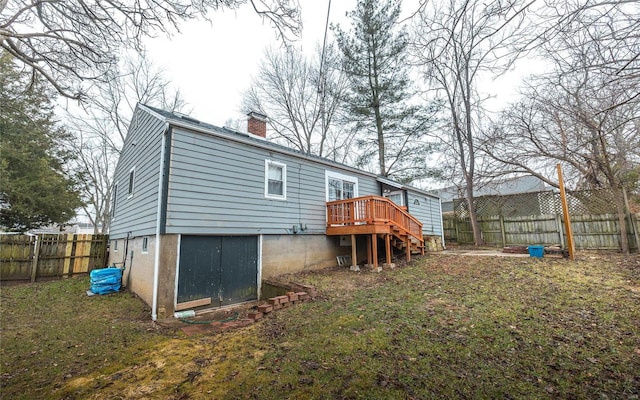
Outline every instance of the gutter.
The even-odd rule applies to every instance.
[[[161,150],[160,159],[160,164],[158,176],[158,191],[157,206],[155,250],[154,260],[153,283],[152,308],[151,320],[156,322],[157,318],[158,289],[160,260],[160,252],[161,248],[160,241],[160,237],[162,230],[162,216],[164,192],[163,194],[164,184],[165,156],[166,139],[170,126],[168,120],[165,124],[165,128],[162,134]]]

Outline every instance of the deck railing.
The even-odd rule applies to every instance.
[[[422,223],[406,211],[406,207],[399,206],[387,198],[379,196],[366,196],[350,199],[327,202],[327,226],[331,227],[355,225],[386,225],[399,230],[404,234],[410,235],[421,242],[423,241],[422,232]]]

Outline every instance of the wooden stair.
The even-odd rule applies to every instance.
[[[379,196],[366,196],[344,200],[327,202],[327,235],[352,235],[352,247],[355,246],[355,235],[371,235],[370,240],[376,242],[368,245],[373,248],[373,263],[377,268],[377,239],[389,240],[391,247],[405,251],[408,262],[412,254],[424,254],[425,248],[422,233],[422,224],[414,217],[407,212],[406,208],[397,205],[387,198]],[[387,255],[387,263],[390,263],[390,251],[386,251]]]
[[[415,255],[420,254],[424,254],[424,245],[408,235],[402,235],[393,233],[393,236],[391,242],[392,247],[399,250],[405,250],[408,242],[410,247],[411,254]],[[378,239],[384,239],[384,235],[378,234]]]

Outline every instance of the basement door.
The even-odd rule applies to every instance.
[[[210,298],[212,306],[216,307],[248,301],[257,299],[258,255],[258,236],[197,236],[183,235],[181,239],[178,276],[177,303],[181,303]]]

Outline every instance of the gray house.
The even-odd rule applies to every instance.
[[[111,228],[110,263],[126,266],[123,283],[152,306],[152,319],[186,309],[223,306],[258,299],[261,279],[287,273],[336,265],[336,255],[351,255],[354,264],[361,259],[377,267],[379,245],[389,263],[394,247],[408,258],[418,252],[424,253],[424,236],[442,236],[442,223],[439,198],[426,192],[322,158],[306,154],[266,141],[266,117],[253,113],[249,115],[248,134],[207,124],[181,114],[168,112],[143,105],[137,105],[116,169]]]

